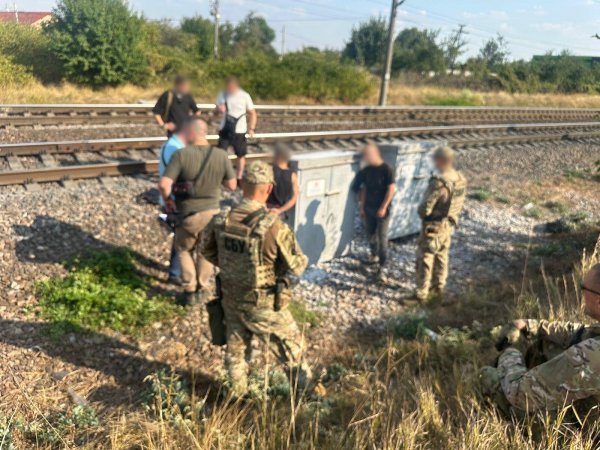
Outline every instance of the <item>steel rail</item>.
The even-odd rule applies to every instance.
[[[280,141],[289,141],[295,143],[333,141],[350,141],[353,148],[358,148],[365,140],[393,138],[443,138],[455,147],[462,148],[512,144],[569,140],[573,141],[600,138],[600,124],[583,123],[533,124],[513,124],[425,127],[411,127],[384,129],[282,133],[265,133],[257,135],[253,143],[258,146]],[[103,177],[142,173],[156,173],[158,169],[158,160],[129,160],[125,161],[14,170],[0,172],[0,186]],[[90,151],[129,150],[155,148],[166,139],[160,137],[147,138],[105,139],[81,141],[21,144],[8,144],[0,148],[0,156],[14,156],[39,155],[45,153],[66,153]],[[270,157],[265,153],[254,153],[247,156],[251,159],[261,159]],[[214,142],[218,137],[209,135],[209,141]],[[513,134],[497,134],[497,132],[508,132]],[[523,131],[532,133],[514,134]]]
[[[280,142],[297,142],[386,137],[437,136],[442,135],[469,134],[487,132],[509,132],[581,129],[600,129],[600,123],[588,122],[563,123],[477,125],[458,125],[427,127],[409,127],[330,131],[273,133],[259,133],[250,141],[256,145]],[[163,137],[144,137],[140,138],[100,139],[73,141],[39,142],[33,143],[0,144],[0,156],[30,156],[44,154],[114,151],[155,148],[161,145],[167,139]],[[215,143],[219,140],[217,135],[206,136],[210,143]]]
[[[48,167],[18,170],[6,172],[0,172],[0,186],[63,181],[68,180],[88,179],[137,174],[151,174],[158,173],[159,165],[159,160],[147,160],[143,161],[125,161],[54,167]],[[265,154],[250,154],[246,156],[250,160],[269,159],[271,155]],[[235,159],[235,155],[231,155],[229,159]]]

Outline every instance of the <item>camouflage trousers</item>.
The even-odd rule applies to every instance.
[[[254,336],[258,337],[276,357],[279,363],[284,364],[293,376],[292,385],[297,382],[298,390],[303,390],[308,384],[312,378],[311,370],[303,361],[304,339],[296,323],[287,307],[277,312],[273,310],[272,302],[267,306],[247,306],[241,303],[224,299],[223,304],[227,337],[227,345],[225,353],[225,365],[233,392],[240,397],[248,392],[248,370],[252,355],[252,340]]]
[[[452,233],[451,226],[446,227],[442,227],[440,231],[434,234],[422,232],[417,243],[417,259],[416,263],[417,287],[416,293],[418,298],[424,300],[428,297],[431,288],[441,292],[445,289],[448,275],[448,264]]]

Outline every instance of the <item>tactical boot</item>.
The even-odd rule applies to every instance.
[[[373,265],[377,263],[378,261],[378,257],[374,255],[369,255],[368,257],[361,259],[361,262],[367,265]]]

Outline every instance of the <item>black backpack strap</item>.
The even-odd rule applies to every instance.
[[[203,174],[206,168],[208,162],[213,152],[214,148],[215,147],[211,146],[207,155],[201,166],[197,176],[196,177],[193,182],[195,186]]]

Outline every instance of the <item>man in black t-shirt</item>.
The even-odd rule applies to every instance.
[[[390,218],[390,206],[395,190],[395,182],[393,170],[382,158],[378,147],[373,144],[368,144],[363,151],[364,168],[358,173],[353,183],[353,190],[359,194],[360,214],[364,221],[365,227],[371,250],[371,255],[367,262],[372,264],[378,261],[379,267],[376,276],[377,281],[384,281],[383,269],[387,260],[388,246],[388,233]]]
[[[200,115],[199,109],[194,99],[190,93],[190,84],[184,77],[178,76],[175,80],[175,84],[174,88],[165,92],[161,95],[153,109],[153,113],[158,124],[162,128],[167,132],[167,136],[170,137],[181,129],[191,115]]]

